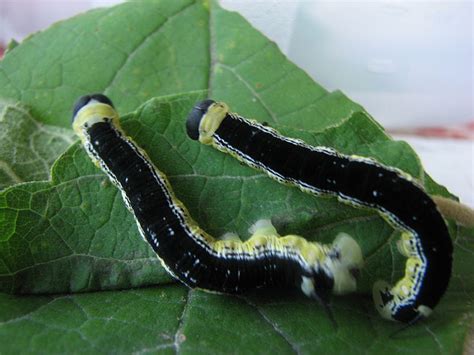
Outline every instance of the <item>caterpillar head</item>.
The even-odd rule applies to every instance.
[[[228,113],[228,106],[224,103],[213,101],[215,100],[207,99],[196,104],[191,111],[187,118],[186,125],[187,134],[191,139],[200,141],[201,143],[208,144],[212,143],[212,136]]]
[[[79,137],[84,141],[84,131],[96,123],[109,121],[111,120],[117,126],[119,126],[119,120],[118,115],[111,100],[106,96],[102,94],[91,94],[80,97],[76,102],[73,109],[72,125],[74,130]]]

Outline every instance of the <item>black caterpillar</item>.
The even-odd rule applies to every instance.
[[[250,166],[265,172],[271,177],[283,183],[294,185],[306,192],[336,196],[340,201],[353,205],[373,208],[392,225],[404,231],[398,244],[399,250],[407,259],[404,277],[391,288],[386,282],[380,281],[374,285],[373,296],[376,308],[384,318],[411,323],[428,316],[446,291],[451,275],[453,245],[445,221],[431,198],[413,178],[400,170],[383,165],[372,159],[342,154],[331,148],[310,146],[301,141],[283,136],[273,129],[230,112],[225,103],[206,100],[197,104],[189,114],[186,124],[189,137],[228,153]]]

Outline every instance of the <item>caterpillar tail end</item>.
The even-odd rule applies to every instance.
[[[361,248],[355,240],[347,234],[341,232],[334,241],[332,247],[338,253],[338,258],[331,258],[331,269],[333,270],[334,282],[333,293],[338,294],[346,294],[355,291],[357,287],[357,279],[359,272],[363,265],[363,258]]]
[[[388,320],[397,321],[410,324],[414,323],[420,319],[428,317],[432,312],[432,308],[425,305],[416,305],[407,301],[403,304],[399,299],[402,297],[396,296],[397,285],[394,289],[386,281],[377,281],[373,287],[373,299],[375,307],[382,317]]]
[[[391,304],[394,297],[391,291],[391,287],[386,281],[379,280],[374,284],[372,292],[373,299],[375,307],[382,318],[389,320],[396,320],[392,317]]]

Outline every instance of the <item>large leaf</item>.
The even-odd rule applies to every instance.
[[[373,156],[388,164],[398,166],[424,182],[429,191],[448,196],[446,190],[432,182],[423,171],[415,154],[406,144],[390,141],[378,125],[340,92],[328,93],[284,57],[273,44],[249,26],[239,15],[222,10],[213,3],[188,1],[131,2],[109,9],[96,10],[61,23],[34,36],[8,53],[0,64],[0,96],[29,104],[34,118],[52,125],[68,127],[71,105],[78,95],[99,90],[111,95],[121,113],[133,110],[150,97],[199,89],[197,93],[152,100],[124,119],[127,132],[148,152],[155,164],[169,176],[174,189],[203,228],[217,236],[232,229],[247,238],[246,229],[258,218],[272,218],[280,232],[299,233],[310,239],[330,242],[338,231],[347,231],[361,243],[367,262],[358,290],[367,295],[373,281],[381,277],[393,282],[403,268],[404,259],[397,253],[394,242],[399,235],[370,211],[349,207],[331,199],[313,197],[280,185],[218,152],[190,141],[184,133],[184,118],[196,100],[209,96],[227,101],[235,111],[271,124],[289,135],[305,139],[310,144],[331,145],[346,153]],[[398,327],[380,319],[367,299],[352,297],[334,300],[340,329],[336,332],[315,304],[301,297],[278,294],[243,298],[209,295],[194,290],[182,301],[185,290],[172,285],[150,290],[67,296],[2,296],[0,311],[5,323],[0,323],[0,348],[13,352],[27,348],[39,351],[152,351],[176,347],[182,350],[236,351],[235,344],[239,349],[261,351],[374,350],[387,346],[387,336]],[[10,187],[0,194],[0,289],[20,293],[52,293],[103,290],[163,283],[171,281],[140,236],[117,191],[91,162],[76,143],[54,164],[51,182],[34,182]],[[472,317],[468,303],[474,280],[468,273],[468,256],[473,254],[472,231],[467,242],[451,227],[456,243],[457,258],[451,290],[426,324],[412,327],[416,339],[392,340],[391,349],[410,351],[416,349],[459,350]],[[92,305],[93,309],[70,319],[59,316],[75,312],[74,303]],[[153,310],[141,306],[144,292],[150,295]],[[180,318],[159,323],[159,317]],[[380,333],[379,341],[367,334]]]

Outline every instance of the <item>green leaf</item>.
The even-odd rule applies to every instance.
[[[474,251],[474,229],[460,228],[456,234],[454,276],[449,290],[434,314],[426,321],[416,324],[392,337],[403,326],[382,319],[377,315],[369,297],[352,296],[333,298],[332,307],[339,327],[335,329],[320,307],[310,300],[300,295],[280,292],[263,292],[240,297],[210,294],[176,285],[164,285],[158,288],[57,296],[12,296],[0,293],[0,349],[6,354],[23,352],[46,353],[94,352],[99,353],[161,352],[224,353],[258,353],[267,352],[309,354],[316,353],[457,353],[469,352],[469,343],[465,341],[473,320],[472,296],[474,281],[468,262]],[[458,282],[457,277],[462,278],[463,287]]]
[[[69,127],[72,103],[79,95],[99,91],[109,94],[124,117],[124,129],[146,150],[155,164],[168,175],[176,193],[202,227],[215,236],[234,230],[247,239],[247,228],[259,218],[272,218],[280,233],[297,233],[312,240],[331,242],[340,230],[351,234],[361,244],[366,261],[358,292],[367,295],[376,279],[396,280],[404,267],[404,258],[397,252],[395,242],[400,235],[370,210],[351,208],[331,198],[317,198],[279,184],[223,154],[187,139],[183,122],[194,102],[207,96],[228,102],[233,110],[268,123],[291,137],[302,138],[310,144],[332,146],[345,153],[370,156],[407,171],[422,182],[429,191],[449,197],[449,193],[426,176],[414,151],[404,142],[393,142],[363,109],[339,92],[328,93],[282,55],[277,47],[236,14],[225,11],[213,3],[190,1],[129,2],[113,8],[95,10],[60,23],[20,44],[0,62],[0,96],[30,105],[30,116],[50,125]],[[125,208],[119,192],[92,163],[78,144],[74,144],[53,164],[51,180],[14,185],[0,192],[0,289],[5,292],[26,293],[62,293],[117,289],[162,284],[155,289],[47,296],[0,296],[0,352],[13,353],[27,349],[37,352],[154,352],[158,351],[247,352],[342,352],[419,351],[460,352],[472,318],[472,294],[474,287],[469,261],[474,251],[474,230],[459,229],[451,223],[450,228],[455,241],[455,264],[450,290],[431,318],[410,328],[394,339],[387,337],[401,326],[380,319],[367,296],[353,296],[333,299],[339,327],[336,331],[316,304],[300,296],[280,292],[234,297],[190,291],[175,285],[163,285],[171,281],[146,243],[139,236],[135,222]],[[184,92],[188,94],[161,97],[142,104],[151,97]]]
[[[49,175],[51,166],[56,159],[75,139],[74,134],[69,130],[38,123],[36,121],[27,108],[21,105],[0,101],[0,140],[2,143],[0,147],[0,190],[5,187],[13,184],[28,181],[49,179]]]

